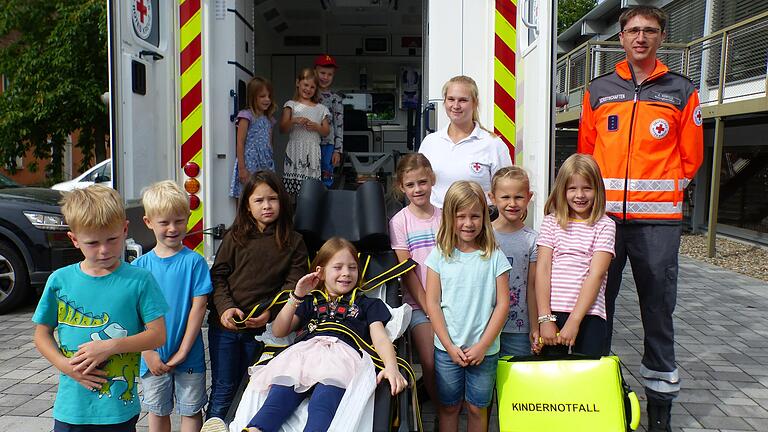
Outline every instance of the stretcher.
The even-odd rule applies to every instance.
[[[382,299],[390,309],[393,317],[386,327],[391,339],[395,342],[399,357],[406,358],[404,341],[400,337],[407,328],[410,321],[410,306],[401,304],[398,276],[414,266],[408,263],[400,264],[390,246],[383,190],[377,182],[363,183],[356,191],[328,190],[320,181],[306,180],[298,197],[294,229],[303,236],[311,257],[328,238],[340,236],[352,241],[361,253],[361,276],[360,291],[366,295]],[[388,382],[375,383],[377,361],[375,352],[363,350],[357,375],[345,393],[330,429],[334,431],[412,431],[421,430],[415,384],[397,396],[391,397]],[[226,420],[231,432],[240,432],[263,403],[267,393],[249,390],[248,379],[243,379]],[[268,330],[258,338],[268,346],[254,363],[263,361],[279,352],[279,346],[289,344],[290,339],[275,340]],[[306,420],[306,400],[282,428],[283,432],[302,431]],[[287,293],[280,293],[272,301],[254,307],[251,313],[255,316],[266,308],[278,306],[287,301]],[[415,381],[412,372],[408,372],[401,363],[401,370],[412,385]]]

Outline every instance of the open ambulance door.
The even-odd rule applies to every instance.
[[[130,0],[118,2],[109,0],[111,134],[115,173],[115,187],[128,203],[129,235],[143,246],[155,243],[141,221],[142,210],[138,205],[142,189],[155,181],[176,180],[190,195],[191,214],[185,245],[209,258],[217,249],[212,236],[204,235],[203,230],[232,223],[236,206],[228,193],[235,156],[236,133],[233,123],[236,113],[244,104],[245,86],[252,75],[254,66],[253,3],[245,0],[218,1],[212,4],[202,0],[171,2],[155,0]]]
[[[114,186],[127,202],[140,199],[142,188],[155,181],[175,178],[175,169],[177,165],[174,100],[176,59],[173,32],[175,17],[174,3],[156,0],[129,0],[125,1],[108,1],[109,13],[110,86],[111,114],[110,131],[114,172]]]
[[[452,76],[465,75],[472,77],[478,85],[479,93],[481,123],[487,127],[493,126],[494,66],[494,44],[495,40],[494,27],[495,5],[493,1],[462,0],[425,0],[424,5],[426,48],[424,55],[423,97],[425,106],[423,128],[424,135],[446,126],[448,122],[443,103],[442,87]]]

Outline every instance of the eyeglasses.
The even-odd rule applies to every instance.
[[[636,37],[642,32],[645,36],[650,37],[654,37],[658,36],[661,32],[661,28],[645,27],[633,27],[622,30],[622,33],[630,37]]]

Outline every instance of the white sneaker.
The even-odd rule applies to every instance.
[[[229,432],[229,429],[225,423],[222,419],[216,417],[212,417],[205,422],[202,427],[200,432]]]

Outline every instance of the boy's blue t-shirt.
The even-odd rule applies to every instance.
[[[212,285],[208,265],[203,257],[185,246],[182,250],[172,256],[163,258],[157,256],[154,250],[136,259],[132,264],[149,270],[157,281],[169,307],[165,315],[166,333],[166,343],[156,350],[159,354],[162,361],[166,362],[178,351],[185,333],[193,298],[199,296],[207,295],[212,292]],[[195,342],[183,363],[176,366],[175,370],[192,373],[201,373],[206,371],[202,335],[199,332]],[[140,372],[142,376],[149,370],[142,357]]]
[[[446,258],[440,251],[439,247],[435,247],[427,258],[425,265],[439,274],[441,286],[441,309],[444,315],[447,329],[453,343],[463,349],[478,343],[487,326],[496,305],[496,278],[511,269],[509,262],[499,249],[494,249],[490,257],[484,259],[480,250],[467,253],[454,249],[451,258]],[[497,336],[486,352],[486,356],[496,354],[500,348],[499,337]],[[446,351],[436,334],[433,340],[436,348]]]
[[[80,270],[80,263],[73,264],[55,271],[49,278],[32,320],[37,324],[46,325],[57,329],[59,346],[65,357],[71,357],[78,349],[79,345],[95,340],[103,340],[134,335],[145,330],[145,324],[163,316],[168,307],[156,282],[149,272],[123,262],[116,270],[105,276],[93,277]],[[57,420],[72,424],[115,424],[127,421],[140,412],[140,402],[137,396],[137,387],[140,353],[124,353],[111,356],[100,368],[106,372],[108,381],[97,391],[90,391],[65,374],[61,373],[52,416]]]

